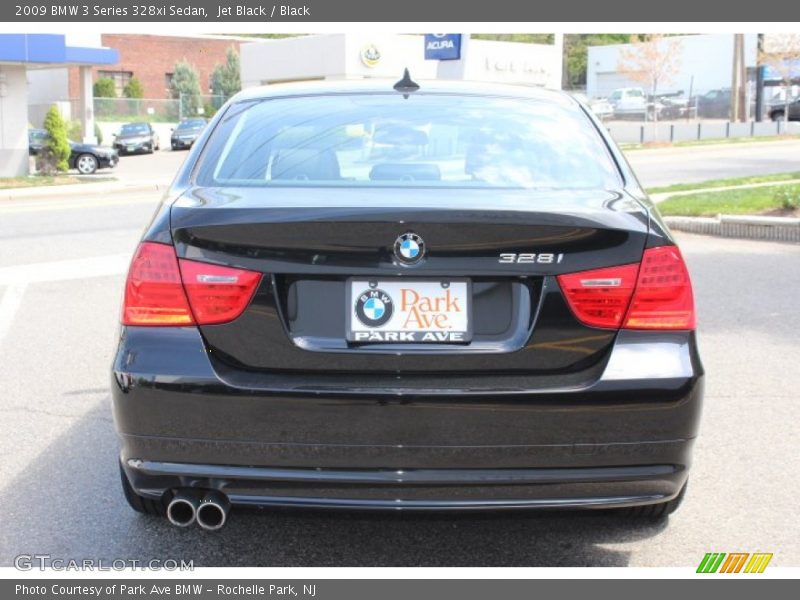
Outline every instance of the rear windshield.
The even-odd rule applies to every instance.
[[[399,93],[387,94],[335,95],[259,100],[232,105],[213,133],[197,171],[196,184],[208,186],[423,187],[575,188],[616,188],[620,183],[618,172],[598,132],[580,109],[525,99],[416,94],[406,99]]]
[[[177,129],[191,129],[200,128],[205,127],[206,121],[202,119],[193,119],[191,120],[185,120],[179,123]]]
[[[121,131],[121,135],[140,134],[145,134],[149,133],[149,129],[148,125],[144,124],[127,124],[122,126]]]

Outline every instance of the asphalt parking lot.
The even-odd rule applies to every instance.
[[[687,499],[682,509],[666,522],[631,522],[593,513],[518,513],[467,515],[363,514],[273,511],[233,511],[228,527],[216,534],[177,529],[160,519],[138,515],[127,508],[119,488],[116,459],[117,447],[109,405],[109,372],[126,263],[154,206],[154,196],[130,194],[113,199],[58,198],[0,203],[0,409],[4,433],[0,438],[0,504],[4,521],[0,531],[0,565],[11,565],[18,554],[47,554],[59,558],[147,559],[183,558],[201,566],[263,565],[268,566],[446,566],[695,566],[708,551],[774,552],[773,565],[800,566],[798,451],[800,328],[800,246],[680,235],[680,239],[696,284],[701,348],[707,372],[706,405]]]

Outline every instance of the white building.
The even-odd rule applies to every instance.
[[[84,139],[92,142],[94,127],[91,66],[96,65],[114,65],[118,60],[118,51],[98,45],[99,36],[43,34],[0,34],[0,177],[22,176],[28,174],[28,111],[30,83],[39,80],[37,70],[79,66],[80,94],[78,101],[79,110],[77,117],[80,121],[84,132],[90,132]]]
[[[667,92],[683,91],[685,95],[703,94],[711,89],[731,88],[734,34],[705,34],[697,35],[675,36],[667,39],[679,41],[678,73],[672,77],[670,81],[660,84],[660,91]],[[620,54],[626,48],[631,48],[631,43],[603,46],[592,46],[588,48],[587,67],[587,97],[607,97],[613,90],[622,87],[643,87],[641,83],[632,81],[619,71]],[[745,67],[750,68],[757,66],[757,34],[745,34],[744,45]]]
[[[413,79],[418,80],[441,78],[540,86],[559,89],[561,84],[562,48],[559,35],[554,45],[513,43],[469,39],[462,35],[462,60],[450,61],[425,60],[424,36],[414,35],[366,34],[345,34],[315,35],[243,44],[241,48],[242,80],[243,87],[302,80],[323,80],[375,78],[399,78],[407,67]]]

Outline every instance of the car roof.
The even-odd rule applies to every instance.
[[[314,81],[274,84],[250,88],[241,91],[232,98],[233,102],[262,99],[316,95],[396,93],[393,87],[396,80],[371,78],[362,80],[334,81]],[[461,81],[419,80],[420,90],[412,93],[427,94],[451,94],[469,96],[497,96],[533,99],[565,106],[577,106],[576,102],[565,92],[547,89],[541,87]]]

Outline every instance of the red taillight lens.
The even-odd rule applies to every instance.
[[[195,318],[198,324],[218,324],[234,320],[243,312],[249,303],[261,279],[261,273],[246,270],[181,259],[179,263],[184,286]]]
[[[182,259],[178,260],[173,247],[162,243],[144,242],[138,248],[130,267],[126,284],[121,323],[125,325],[150,326],[172,326],[216,324],[227,322],[237,318],[248,305],[260,281],[261,273]]]
[[[645,250],[641,264],[631,264],[562,275],[558,276],[559,284],[572,310],[578,319],[588,326],[607,328],[681,330],[691,330],[695,328],[695,315],[692,290],[688,272],[679,250],[674,246],[664,246]]]
[[[635,284],[639,265],[635,264],[618,266],[568,274],[558,276],[559,284],[577,318],[587,325],[603,328],[619,328],[627,311]]]
[[[190,325],[194,322],[181,281],[181,277],[174,248],[160,243],[144,242],[139,246],[130,266],[126,283],[122,317],[123,325],[154,326],[171,326]]]
[[[632,329],[693,330],[696,324],[693,295],[689,274],[679,249],[675,246],[664,246],[645,250],[639,273],[635,292],[623,328]]]

